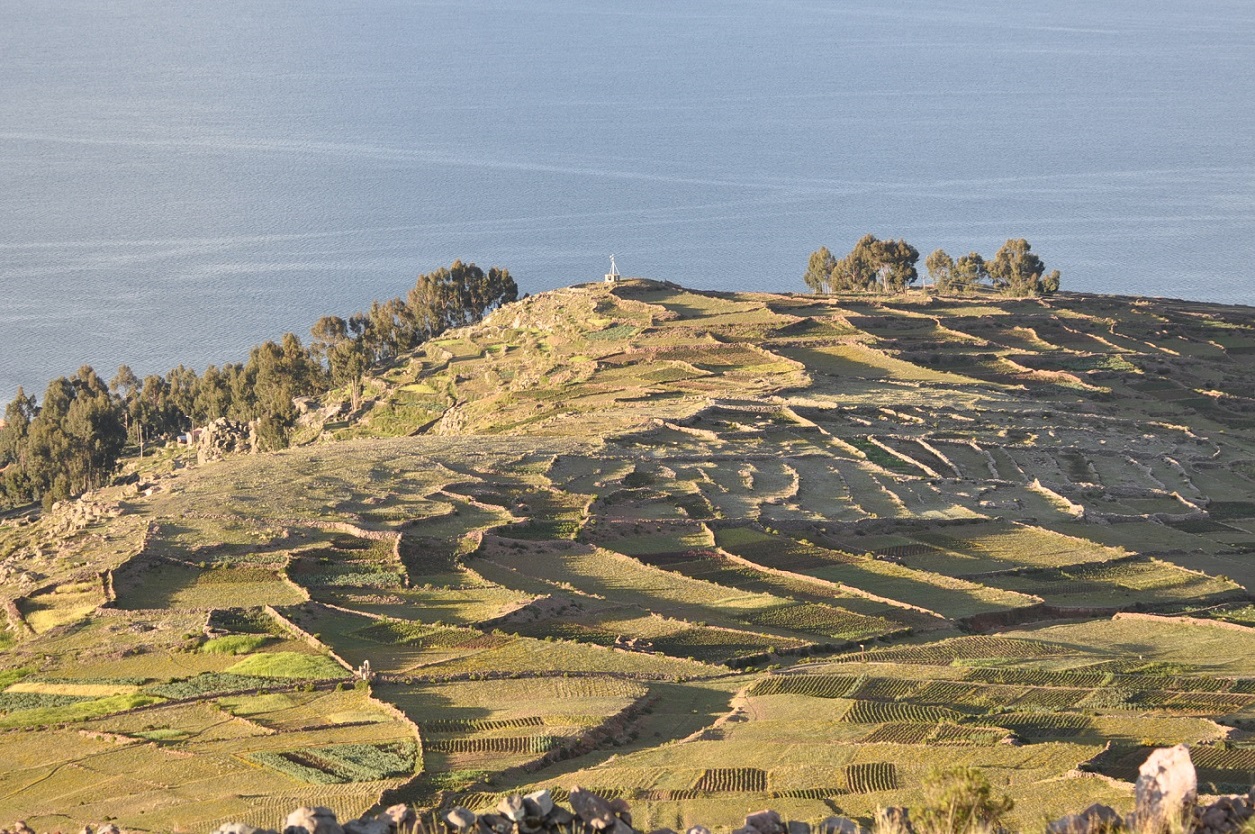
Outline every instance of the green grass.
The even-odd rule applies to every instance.
[[[694,548],[710,547],[713,543],[713,539],[706,531],[687,528],[673,529],[664,531],[644,532],[649,528],[643,528],[642,532],[635,532],[635,526],[622,530],[619,535],[603,540],[604,547],[631,556],[640,556],[661,553],[671,553]]]
[[[1202,674],[1221,675],[1255,675],[1255,661],[1250,650],[1255,648],[1255,632],[1235,631],[1212,625],[1199,625],[1164,619],[1125,618],[1033,627],[1006,633],[1064,647],[1069,651],[1087,651],[1111,657],[1134,657],[1144,660],[1187,664]]]
[[[1036,600],[1020,592],[923,571],[919,571],[890,563],[870,560],[854,564],[832,565],[806,571],[809,575],[934,611],[948,618],[958,618],[995,611],[1029,607],[1035,604]]]
[[[1201,576],[1157,560],[1142,562],[1124,562],[1114,565],[1084,566],[1065,569],[1044,569],[1016,576],[989,578],[987,582],[1002,588],[1037,595],[1054,605],[1078,607],[1120,608],[1149,604],[1200,600],[1235,594],[1239,589],[1234,583],[1221,578]]]
[[[782,354],[831,376],[867,379],[889,379],[911,382],[922,382],[955,385],[973,385],[977,381],[958,374],[935,370],[897,359],[871,347],[858,344],[851,344],[835,347],[780,350]]]
[[[542,579],[573,586],[586,593],[613,598],[662,615],[735,628],[739,626],[738,616],[778,605],[781,600],[766,594],[753,594],[689,578],[648,566],[636,560],[601,549],[574,548],[537,554],[504,549],[493,552],[491,558],[494,563],[517,571],[526,577]]]
[[[414,673],[444,675],[483,674],[491,672],[518,673],[538,672],[555,674],[570,673],[609,672],[644,678],[678,679],[709,676],[725,670],[685,658],[675,657],[656,657],[643,653],[623,652],[599,646],[567,641],[550,641],[522,638],[502,638],[497,644],[414,669]]]
[[[239,634],[241,635],[227,635],[211,639],[202,644],[199,650],[203,653],[232,655],[249,654],[272,640],[264,635]]]
[[[16,668],[0,670],[0,689],[5,689],[35,671],[29,668]]]
[[[133,563],[120,571],[115,580],[118,597],[118,607],[128,610],[147,610],[168,608],[203,609],[292,604],[301,600],[299,592],[281,580],[275,572],[262,569],[217,569],[203,570],[190,566],[153,561]]]
[[[859,683],[859,678],[851,676],[801,675],[764,677],[751,686],[750,692],[756,696],[779,695],[801,695],[825,698],[843,698],[850,694]]]
[[[325,679],[346,677],[348,673],[343,668],[327,657],[293,652],[279,652],[253,654],[224,670],[225,673],[246,676],[281,678],[300,678]]]

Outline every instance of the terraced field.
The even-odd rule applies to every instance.
[[[1047,299],[816,297],[701,293],[650,281],[564,289],[525,300],[407,355],[369,381],[370,404],[353,423],[306,427],[310,445],[194,467],[188,452],[170,448],[133,465],[139,482],[103,490],[43,515],[0,522],[0,577],[9,626],[0,643],[0,814],[63,830],[107,817],[132,830],[207,830],[230,818],[272,827],[280,810],[318,798],[351,813],[382,800],[490,807],[503,791],[579,785],[632,800],[639,827],[737,824],[747,807],[769,804],[799,820],[839,811],[867,819],[878,805],[911,803],[932,764],[975,764],[1016,797],[1023,825],[1098,801],[1129,805],[1127,781],[1149,745],[1191,743],[1205,781],[1219,789],[1249,782],[1255,767],[1255,401],[1249,397],[1255,327],[1248,309],[1063,294]]]

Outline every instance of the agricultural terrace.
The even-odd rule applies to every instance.
[[[1255,402],[1249,396],[1255,328],[1242,308],[1065,294],[1040,299],[761,295],[696,292],[655,281],[562,289],[525,299],[404,355],[366,379],[364,409],[351,421],[301,423],[302,446],[196,466],[191,453],[169,448],[134,464],[138,482],[106,488],[41,515],[0,521],[0,575],[8,624],[0,648],[0,814],[51,830],[107,818],[135,830],[208,830],[228,819],[272,827],[291,806],[330,802],[349,814],[394,801],[488,809],[506,792],[580,785],[631,801],[638,827],[739,824],[746,808],[770,806],[797,820],[842,813],[867,820],[877,806],[915,803],[931,765],[973,764],[1020,801],[1012,822],[1026,827],[1098,800],[1127,809],[1135,767],[1149,747],[1188,742],[1209,791],[1249,786],[1255,766]]]

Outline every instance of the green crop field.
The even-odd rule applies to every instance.
[[[194,451],[168,448],[127,464],[136,477],[32,516],[0,519],[0,593],[10,602],[0,648],[0,815],[63,831],[108,818],[133,831],[206,830],[232,818],[272,827],[295,804],[330,804],[350,816],[385,799],[489,809],[505,792],[581,785],[631,801],[637,827],[738,826],[747,808],[769,807],[812,823],[836,811],[868,822],[877,807],[918,802],[930,767],[972,764],[1019,801],[1011,823],[1026,827],[1101,800],[1127,810],[1136,766],[1151,746],[1190,743],[1206,786],[1240,787],[1255,774],[1255,473],[1245,312],[1214,306],[1062,294],[1039,299],[710,294],[641,280],[539,293],[368,373],[369,400],[354,417],[302,423],[292,449],[196,465]]]

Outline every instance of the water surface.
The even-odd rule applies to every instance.
[[[189,3],[0,0],[0,398],[91,362],[107,376],[124,361],[141,373],[239,360],[253,343],[406,291],[416,274],[458,258],[508,267],[529,293],[601,276],[613,251],[623,271],[709,288],[797,290],[808,253],[822,243],[843,252],[864,232],[907,238],[922,251],[993,252],[1006,237],[1023,236],[1064,276],[1065,288],[1255,303],[1250,275],[1255,246],[1255,6],[1241,0],[990,3],[973,0],[905,0],[889,9],[871,0],[641,0],[623,4],[566,0],[326,0]]]

